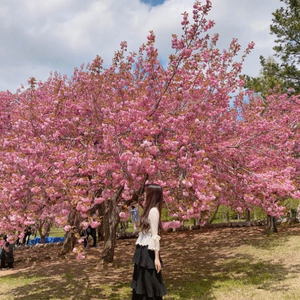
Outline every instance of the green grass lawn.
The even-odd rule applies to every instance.
[[[66,234],[65,233],[64,229],[60,227],[58,228],[52,227],[54,228],[51,228],[49,236],[52,237],[62,237]]]

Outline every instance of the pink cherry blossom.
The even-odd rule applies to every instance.
[[[70,225],[66,225],[64,228],[64,231],[67,232],[71,230],[71,226]]]
[[[8,233],[12,239],[28,225],[34,225],[41,232],[49,224],[68,227],[74,224],[67,224],[70,215],[76,213],[79,217],[84,230],[90,224],[99,226],[99,220],[91,222],[90,211],[97,205],[116,201],[116,212],[123,220],[128,218],[127,208],[136,197],[140,197],[145,183],[157,182],[163,186],[165,204],[170,214],[179,219],[166,224],[166,229],[181,226],[183,220],[202,217],[204,221],[221,203],[241,212],[258,207],[273,216],[285,214],[280,200],[289,197],[299,197],[300,154],[299,133],[300,97],[275,91],[264,99],[250,91],[245,91],[242,75],[244,62],[254,45],[252,41],[245,50],[234,38],[225,50],[217,47],[219,35],[210,33],[214,23],[206,18],[212,6],[209,0],[202,4],[196,0],[191,17],[185,12],[182,16],[182,33],[172,37],[170,54],[167,66],[162,66],[154,32],[150,32],[146,41],[138,50],[127,55],[127,42],[122,42],[109,67],[99,56],[85,67],[75,68],[70,79],[54,71],[46,81],[29,80],[29,88],[20,89],[16,93],[0,92],[0,233]]]

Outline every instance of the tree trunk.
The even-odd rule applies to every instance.
[[[267,232],[270,233],[276,233],[278,232],[276,224],[276,218],[272,216],[268,215],[267,216]]]
[[[68,221],[68,222],[71,226],[72,227],[70,231],[68,231],[65,235],[65,239],[61,249],[61,254],[65,254],[72,251],[75,245],[76,241],[79,236],[80,228],[80,217],[78,213],[74,210],[69,214]]]
[[[247,207],[245,215],[246,214],[245,218],[246,216],[246,222],[250,222],[251,220],[250,211]]]
[[[98,241],[103,241],[104,239],[104,235],[103,222],[101,222],[97,229]]]
[[[102,220],[100,224],[97,229],[98,241],[103,241],[104,239],[104,231],[103,224],[103,218]],[[102,216],[102,219],[104,215],[104,203],[101,203],[101,204],[98,209],[98,212],[99,216]]]
[[[36,230],[39,233],[41,240],[42,245],[44,242],[45,244],[45,238],[49,236],[50,231],[51,227],[51,223],[49,219],[48,221],[47,219],[42,221],[40,220],[35,224]],[[36,236],[36,233],[35,234]]]
[[[37,230],[39,234],[41,239],[41,243],[44,243],[45,241],[45,235],[43,231],[43,226],[45,222],[46,221],[40,221],[40,219],[36,225],[35,225]]]
[[[43,245],[45,242],[45,236],[46,238],[45,234],[40,234],[41,242]]]
[[[75,245],[77,239],[73,230],[70,230],[70,231],[66,233],[64,242],[62,246],[62,248],[60,254],[64,254],[68,253],[72,251]]]
[[[117,205],[117,201],[123,189],[124,188],[119,188],[118,192],[109,200],[103,202],[104,208],[104,213],[102,221],[103,225],[104,247],[102,255],[102,261],[104,264],[113,262],[116,238],[116,233],[120,218],[119,217],[119,211]]]
[[[217,214],[219,206],[221,205],[219,204],[218,204],[215,210],[210,217],[207,223],[209,224],[213,224],[212,223],[214,220]]]
[[[52,224],[51,223],[47,223],[45,226],[45,237],[49,237],[51,226]]]
[[[230,222],[230,218],[229,211],[227,211],[226,214],[226,222],[229,223]]]

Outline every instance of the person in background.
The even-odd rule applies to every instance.
[[[1,269],[9,268],[13,268],[14,259],[13,252],[13,245],[6,241],[1,251],[1,255],[0,253],[1,259]]]
[[[29,226],[25,228],[24,232],[23,245],[28,245],[29,243],[30,237],[32,234],[32,230],[31,226]]]
[[[97,238],[96,233],[96,228],[93,228],[89,225],[87,229],[86,230],[86,236],[84,240],[84,247],[87,248],[88,248],[88,241],[90,235],[93,239],[93,247],[98,247],[96,242]]]
[[[136,249],[133,257],[134,267],[133,276],[131,284],[131,288],[133,289],[132,300],[162,300],[162,297],[167,294],[161,273],[162,261],[159,254],[160,248],[160,241],[159,230],[161,227],[161,214],[163,199],[163,194],[162,187],[157,184],[148,184],[145,189],[145,203],[144,210],[141,216],[139,226],[141,231],[140,231],[139,236],[136,242]]]
[[[96,228],[92,228],[90,224],[85,231],[84,248],[88,248],[88,240],[90,235],[93,239],[93,247],[98,247],[97,242],[97,235]],[[92,218],[94,215],[95,214],[92,214]],[[95,221],[94,217],[93,220],[94,221]],[[88,221],[88,220],[89,219],[85,220]]]
[[[137,226],[139,219],[139,212],[138,208],[137,208],[133,205],[132,205],[130,210],[129,211],[131,214],[132,221],[134,232],[138,231],[137,230]]]

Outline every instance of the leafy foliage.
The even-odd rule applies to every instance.
[[[287,88],[292,87],[297,94],[300,90],[300,72],[299,68],[300,60],[300,0],[280,0],[286,4],[286,7],[282,7],[276,10],[273,14],[274,18],[272,19],[273,23],[270,27],[271,33],[272,34],[276,35],[275,45],[273,49],[276,51],[276,55],[282,60],[281,71],[281,77],[284,81]]]
[[[260,57],[262,69],[259,77],[255,78],[246,76],[246,86],[251,89],[262,94],[264,96],[270,93],[270,90],[278,86],[282,91],[299,94],[300,90],[300,72],[299,68],[300,62],[300,0],[280,0],[285,4],[274,12],[272,22],[270,29],[271,34],[276,36],[275,45],[273,48],[276,53],[275,55],[281,60],[278,62],[273,58],[264,59],[264,57]]]

